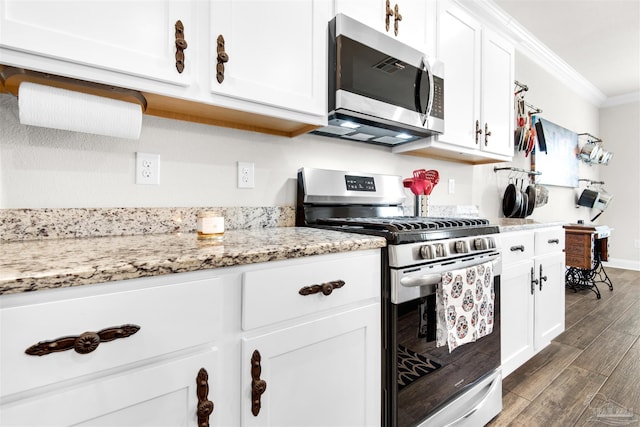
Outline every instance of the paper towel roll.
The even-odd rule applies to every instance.
[[[136,139],[140,137],[142,118],[142,111],[140,105],[98,96],[27,82],[22,82],[19,88],[18,99],[20,123],[28,125],[125,138]]]

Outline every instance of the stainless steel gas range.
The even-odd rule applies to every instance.
[[[382,374],[381,395],[383,411],[381,425],[391,427],[436,426],[477,426],[485,424],[501,411],[500,330],[500,280],[501,262],[499,229],[483,219],[413,217],[404,215],[404,189],[401,177],[349,171],[303,168],[298,171],[298,199],[296,213],[296,225],[317,227],[386,237],[388,244],[382,256]]]

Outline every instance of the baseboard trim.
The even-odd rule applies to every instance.
[[[614,258],[610,258],[608,262],[603,262],[604,267],[618,268],[622,269],[640,271],[640,260],[631,260]]]

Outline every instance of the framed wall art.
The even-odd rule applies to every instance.
[[[545,119],[534,116],[534,120],[538,144],[531,158],[531,169],[542,173],[536,176],[536,183],[546,185],[578,188],[579,184],[579,160],[578,155],[579,151],[578,134]]]

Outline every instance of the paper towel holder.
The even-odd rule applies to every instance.
[[[147,108],[147,102],[145,97],[138,91],[97,83],[80,80],[33,71],[4,65],[0,65],[0,87],[4,87],[6,91],[18,97],[19,87],[22,82],[30,82],[74,91],[133,103],[141,105],[143,114]]]

